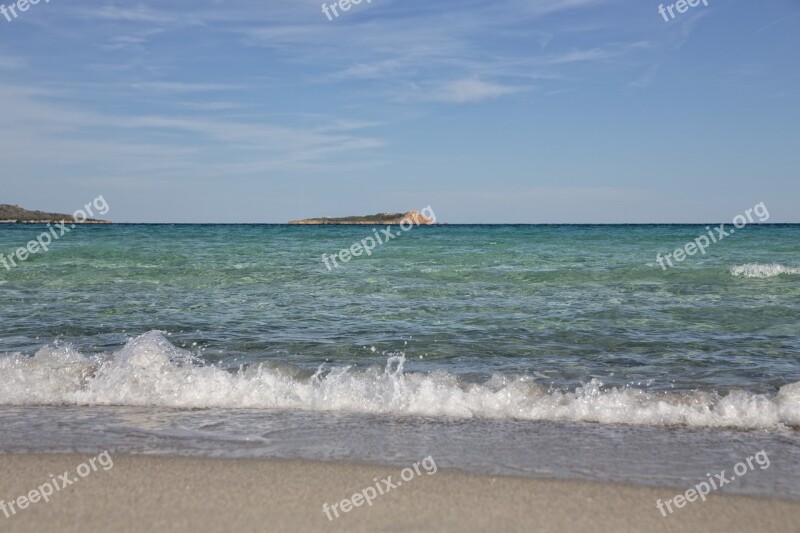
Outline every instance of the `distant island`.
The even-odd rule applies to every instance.
[[[75,221],[72,215],[27,210],[17,205],[0,204],[0,223],[58,223],[67,220],[89,224],[110,224],[110,221],[94,219],[88,219],[81,221]]]
[[[290,221],[289,225],[397,225],[409,222],[418,225],[433,225],[435,221],[416,210],[412,210],[405,213],[383,213],[374,215],[362,216],[354,216],[339,218],[334,218],[328,217]]]

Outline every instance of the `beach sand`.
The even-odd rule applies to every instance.
[[[656,498],[668,499],[687,489],[658,489],[608,484],[477,475],[441,470],[431,476],[424,473],[375,499],[371,508],[365,504],[329,522],[321,507],[347,498],[391,474],[396,482],[402,468],[307,461],[196,459],[168,457],[114,456],[112,469],[94,472],[56,493],[48,503],[39,501],[8,519],[0,513],[0,531],[23,532],[189,532],[432,531],[639,532],[671,531],[740,532],[800,531],[800,502],[770,500],[747,497],[711,495],[706,503],[693,502],[664,519],[655,507]],[[0,455],[0,497],[8,502],[67,470],[74,478],[77,466],[92,457],[75,455]]]

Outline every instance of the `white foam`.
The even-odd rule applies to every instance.
[[[405,356],[390,356],[385,368],[358,370],[345,367],[319,371],[309,379],[298,379],[284,372],[261,365],[234,372],[197,363],[189,353],[173,346],[160,332],[150,332],[130,341],[123,349],[107,357],[85,357],[68,347],[45,347],[32,358],[17,354],[0,358],[0,405],[118,405],[196,408],[276,408],[461,417],[475,417],[654,425],[685,425],[698,427],[771,428],[783,425],[800,427],[800,382],[785,386],[774,396],[735,391],[723,396],[712,392],[654,394],[637,388],[606,388],[597,379],[573,391],[551,391],[527,377],[497,375],[483,384],[461,384],[455,375],[440,371],[428,374],[404,372]]]
[[[769,278],[781,275],[796,275],[800,274],[800,268],[788,267],[778,264],[765,264],[752,263],[735,266],[730,269],[731,274],[737,277],[754,278]]]

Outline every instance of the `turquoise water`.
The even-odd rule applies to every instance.
[[[763,278],[732,275],[730,268],[749,264],[800,267],[800,226],[752,226],[710,247],[705,256],[693,257],[665,272],[655,264],[656,253],[665,254],[706,232],[703,226],[488,226],[418,227],[375,249],[371,257],[361,256],[329,272],[321,259],[372,234],[370,227],[214,226],[119,226],[82,227],[63,237],[48,253],[35,255],[11,271],[0,268],[0,352],[30,354],[57,339],[86,354],[115,351],[130,338],[155,330],[168,332],[170,342],[224,368],[261,362],[287,363],[312,372],[322,363],[363,367],[386,362],[387,354],[404,353],[408,372],[444,370],[471,382],[485,380],[495,374],[526,375],[550,386],[573,388],[594,378],[614,386],[645,386],[650,390],[729,390],[736,387],[759,392],[776,392],[781,386],[800,381],[800,271]],[[43,226],[0,226],[0,251],[12,251],[40,233]]]
[[[330,270],[321,259],[374,234],[370,226],[320,227],[185,225],[78,226],[45,253],[36,254],[9,271],[0,266],[0,415],[7,430],[0,437],[0,451],[90,451],[98,446],[122,452],[362,460],[401,463],[434,449],[441,464],[476,471],[679,485],[693,481],[698,471],[723,469],[764,447],[778,466],[730,490],[800,497],[800,254],[798,225],[749,226],[665,272],[655,259],[706,233],[705,226],[418,226],[364,255]],[[0,253],[8,254],[43,232],[44,226],[0,225]]]

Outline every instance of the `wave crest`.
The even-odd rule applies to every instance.
[[[788,267],[778,264],[765,264],[752,263],[731,267],[730,271],[733,276],[749,278],[769,278],[781,275],[796,275],[800,274],[800,268]]]
[[[456,376],[440,370],[429,374],[404,372],[404,355],[390,356],[385,367],[360,370],[344,367],[318,371],[305,380],[260,364],[233,373],[217,367],[200,365],[191,354],[172,345],[160,332],[150,332],[129,341],[124,348],[110,356],[85,357],[68,346],[41,348],[33,358],[15,354],[0,359],[0,405],[118,405],[190,408],[274,408],[434,416],[498,418],[647,425],[684,425],[698,427],[771,428],[783,425],[800,427],[800,382],[784,386],[776,395],[755,394],[747,391],[733,391],[724,396],[716,392],[652,393],[636,388],[606,388],[596,379],[572,391],[552,391],[534,382],[530,376],[495,375],[483,384],[461,384]]]

